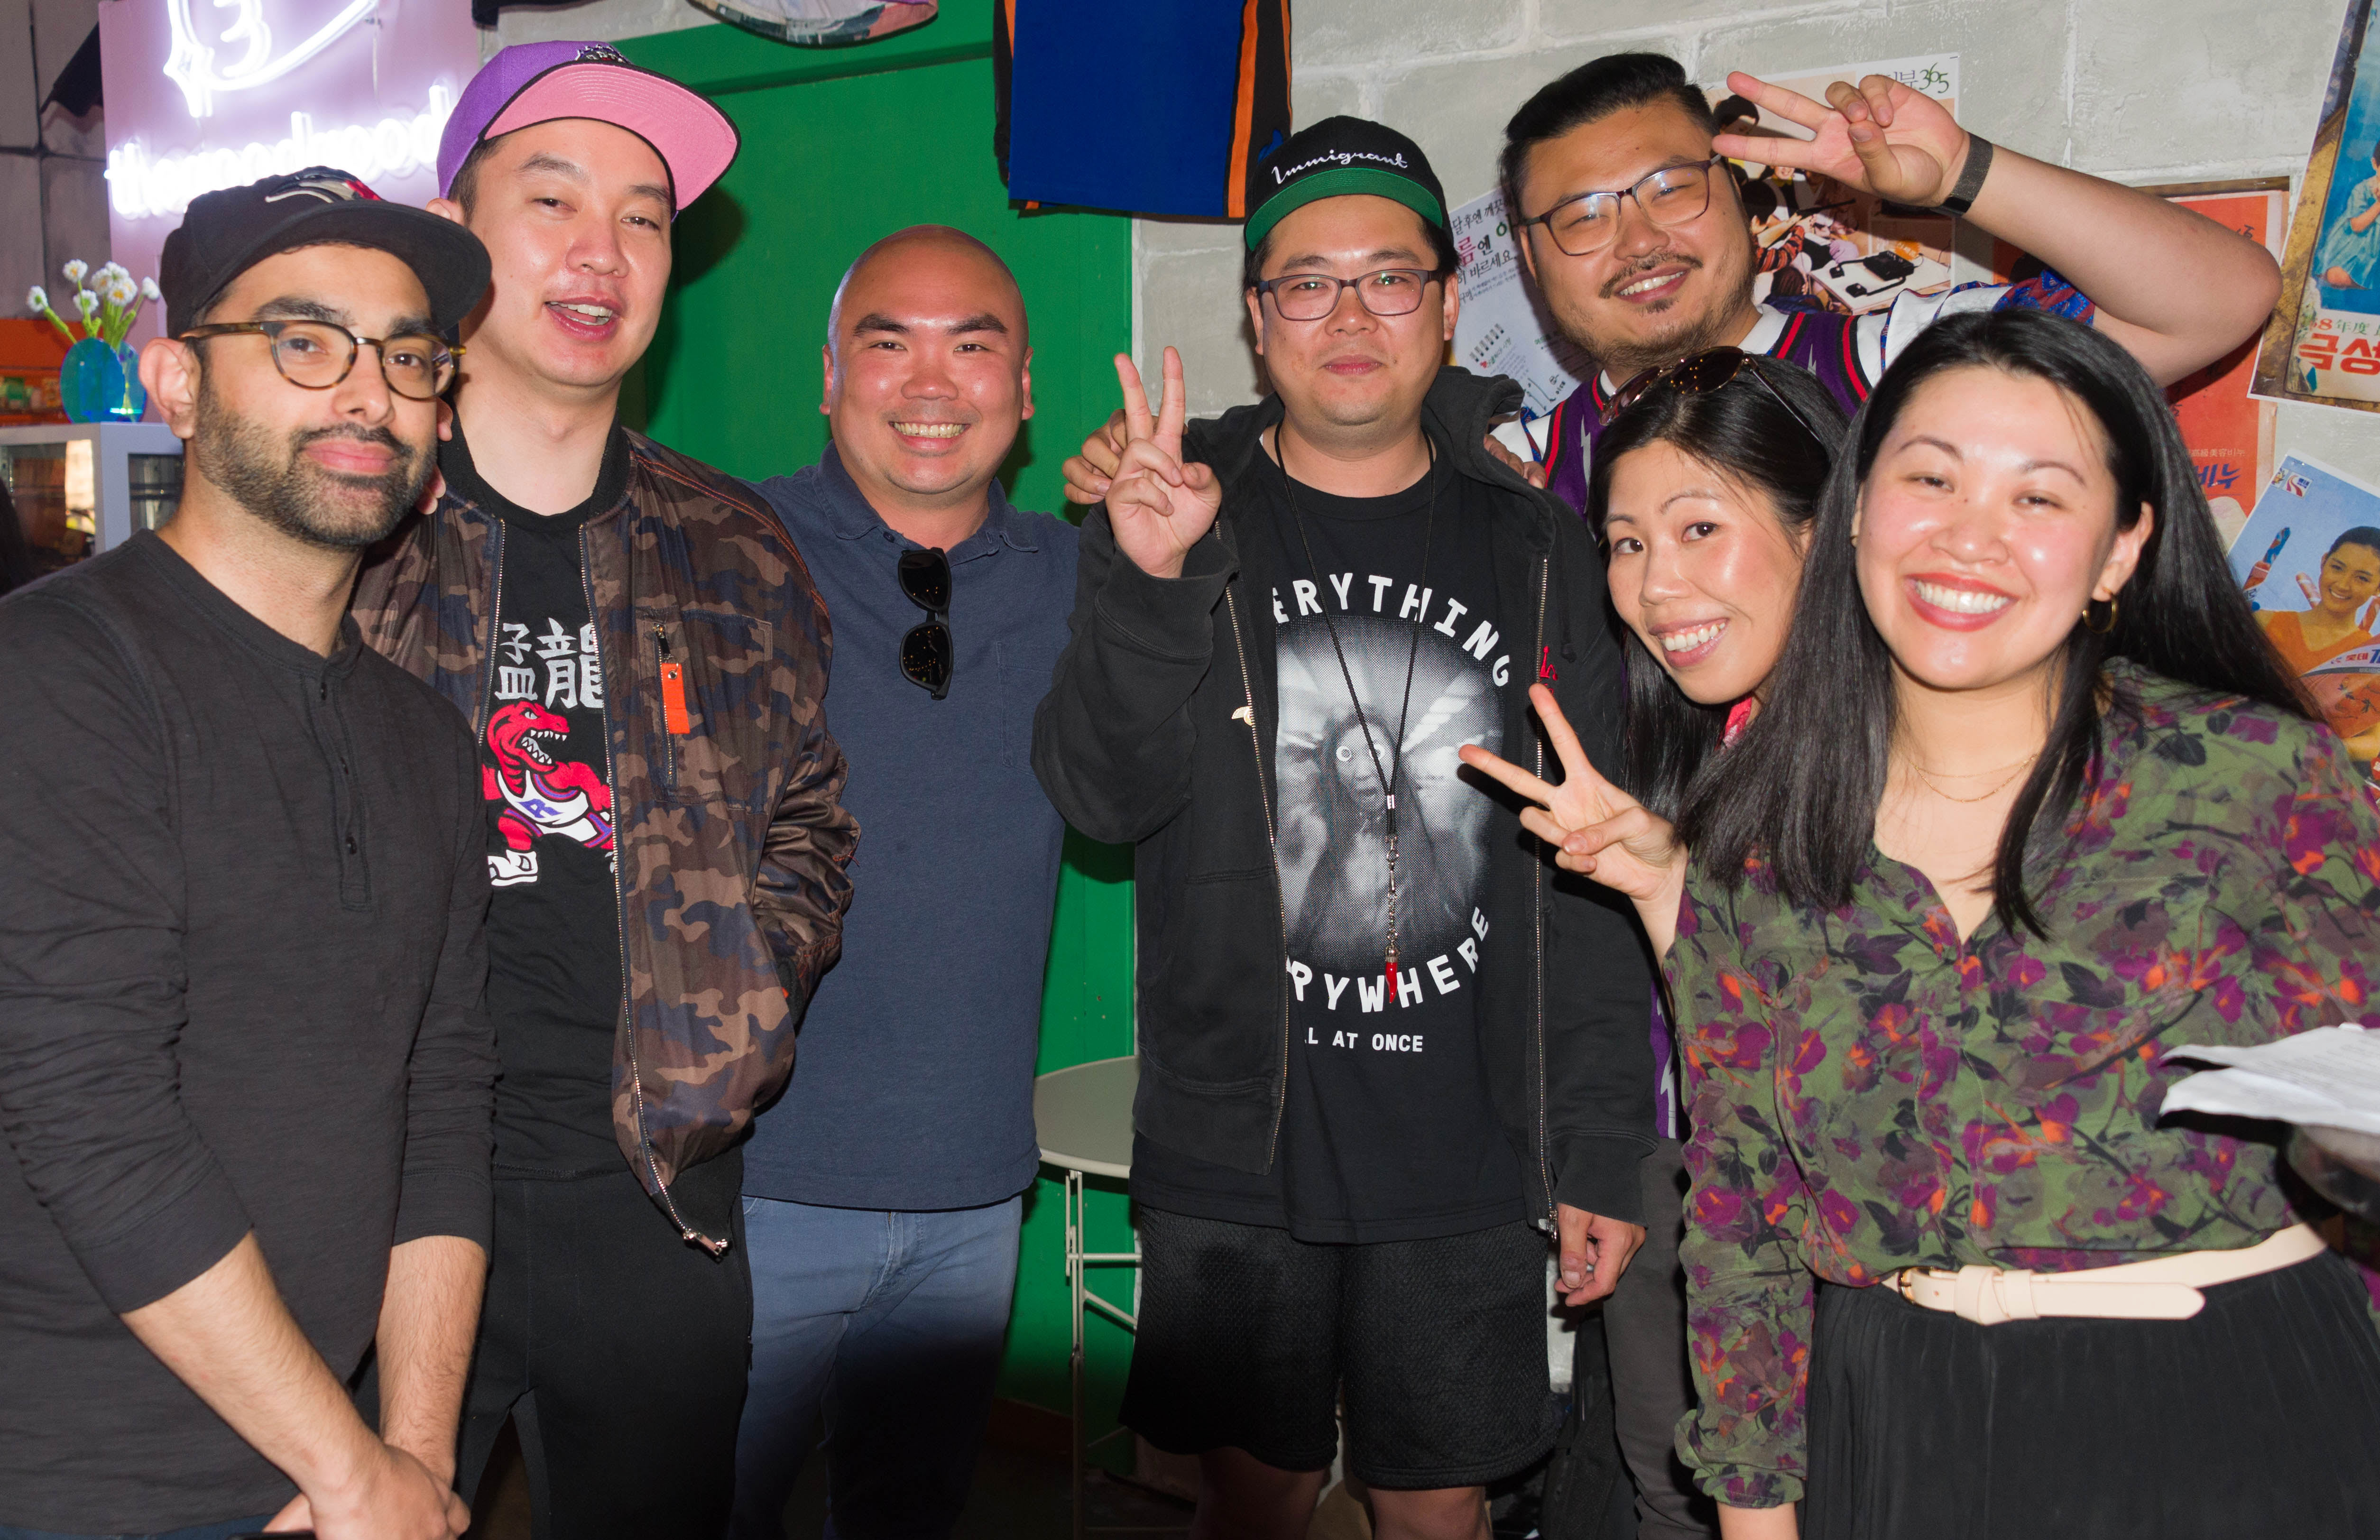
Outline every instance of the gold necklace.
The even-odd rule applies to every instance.
[[[2019,773],[2040,758],[2041,751],[2037,751],[2010,765],[1997,768],[1993,770],[1973,773],[1976,775],[1994,774],[2004,769],[2010,773],[1981,795],[1970,797],[1957,796],[1942,789],[1930,774],[1912,758],[1904,756],[1904,761],[1926,786],[1942,799],[1963,805],[1970,805],[1988,800],[2004,791]]]

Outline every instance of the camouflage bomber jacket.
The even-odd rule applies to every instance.
[[[621,503],[586,523],[580,537],[604,673],[625,1000],[613,1050],[613,1101],[615,1137],[631,1168],[685,1235],[718,1254],[727,1243],[688,1222],[669,1191],[683,1170],[728,1148],[792,1073],[797,1022],[820,976],[838,958],[857,825],[839,805],[846,766],[823,721],[832,638],[827,612],[789,538],[730,478],[634,434]],[[502,558],[502,522],[449,491],[431,515],[412,519],[366,557],[353,608],[367,643],[443,693],[482,733],[489,699],[490,635]],[[682,704],[662,685],[664,662],[682,668]]]

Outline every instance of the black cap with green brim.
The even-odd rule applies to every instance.
[[[1352,195],[1384,197],[1410,207],[1430,224],[1444,231],[1449,224],[1442,188],[1426,156],[1413,140],[1383,125],[1344,115],[1326,119],[1297,132],[1257,162],[1250,170],[1245,237],[1249,249],[1258,246],[1285,215],[1318,199]]]

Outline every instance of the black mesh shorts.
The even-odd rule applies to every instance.
[[[1560,1422],[1546,1369],[1546,1238],[1524,1222],[1443,1238],[1356,1245],[1297,1242],[1284,1230],[1201,1219],[1140,1207],[1136,1215],[1143,1258],[1139,1321],[1121,1419],[1159,1449],[1185,1455],[1234,1447],[1280,1470],[1327,1469],[1338,1449],[1337,1411],[1343,1395],[1350,1469],[1367,1485],[1396,1490],[1479,1485],[1522,1470],[1550,1449]]]

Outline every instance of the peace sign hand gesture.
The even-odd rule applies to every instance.
[[[1119,353],[1114,359],[1124,399],[1127,442],[1105,496],[1117,546],[1148,576],[1168,579],[1180,576],[1188,552],[1211,527],[1222,502],[1220,482],[1207,465],[1180,461],[1186,407],[1182,366],[1175,348],[1164,349],[1162,396],[1153,418],[1140,376],[1130,357]]]
[[[1558,867],[1585,875],[1633,900],[1659,956],[1665,955],[1673,938],[1689,856],[1670,824],[1597,772],[1549,689],[1541,684],[1532,685],[1529,696],[1563,769],[1564,781],[1557,786],[1472,744],[1460,748],[1461,759],[1536,805],[1523,809],[1522,821],[1525,830],[1555,847]]]
[[[1770,113],[1815,132],[1814,139],[1724,134],[1714,137],[1714,151],[1728,157],[1805,171],[1906,206],[1933,207],[1952,191],[1966,163],[1969,137],[1939,102],[1888,77],[1869,74],[1855,87],[1840,80],[1828,86],[1828,106],[1740,71],[1728,76],[1728,88]]]

